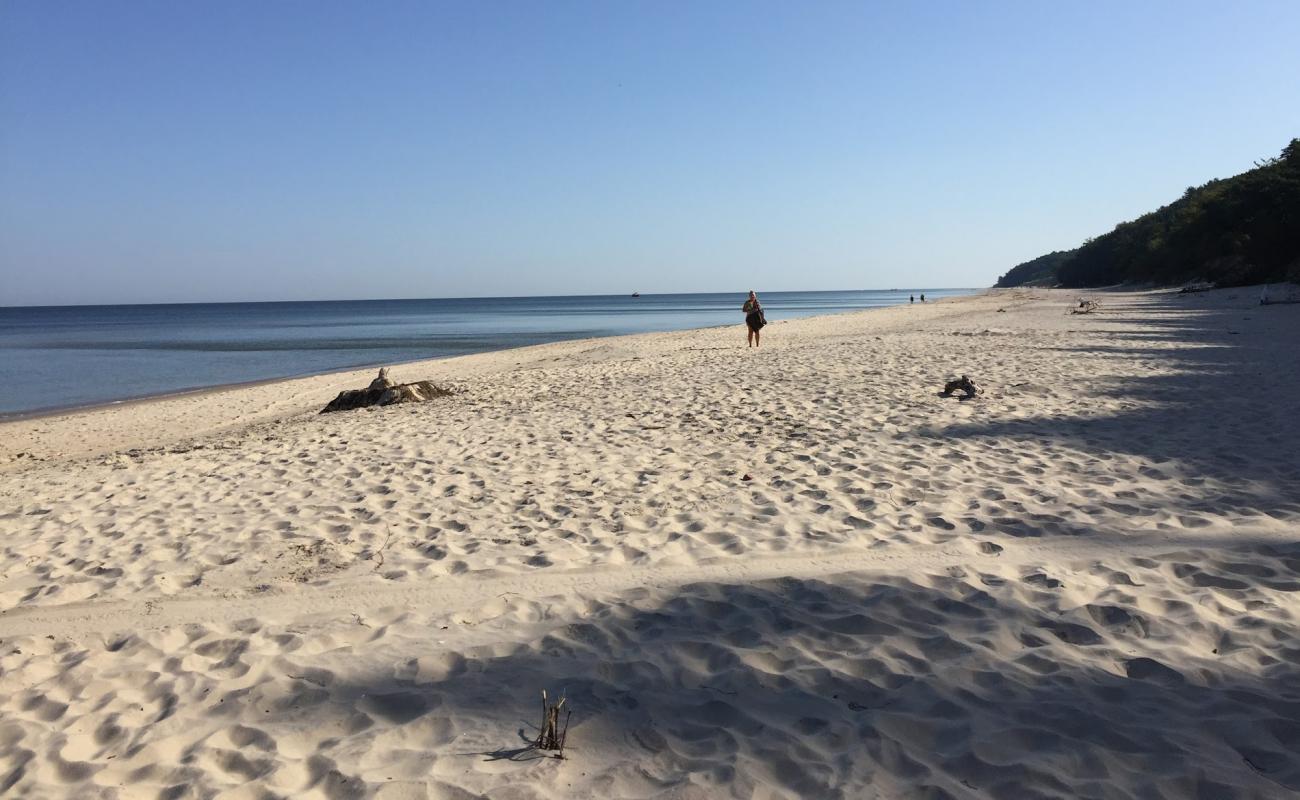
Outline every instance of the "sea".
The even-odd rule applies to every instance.
[[[23,307],[0,307],[0,416],[12,417],[230,385],[496,350],[564,340],[735,324],[739,341],[743,339],[742,292],[603,296],[585,296]],[[910,294],[934,300],[978,291],[973,289],[902,289],[898,290],[774,292],[760,294],[768,322],[909,303]]]

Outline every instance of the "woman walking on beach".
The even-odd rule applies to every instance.
[[[748,331],[748,347],[757,347],[760,343],[760,330],[766,323],[763,311],[755,292],[751,290],[747,299],[741,309],[746,315],[745,319]]]

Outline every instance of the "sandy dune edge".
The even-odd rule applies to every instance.
[[[1014,291],[935,305],[776,324],[761,352],[736,349],[737,331],[699,331],[555,345],[420,365],[398,378],[457,379],[468,391],[456,401],[325,418],[310,412],[352,375],[266,386],[2,426],[4,446],[48,460],[13,460],[1,480],[0,793],[34,797],[1163,797],[1290,797],[1300,786],[1300,472],[1295,465],[1298,315],[1290,308],[1253,309],[1244,295],[1106,294],[1100,315],[1067,316],[1070,294]],[[576,711],[569,761],[540,760],[523,748],[541,688],[566,691]],[[936,386],[954,372],[972,373],[989,391],[971,404],[934,397]],[[257,400],[298,397],[270,410]]]

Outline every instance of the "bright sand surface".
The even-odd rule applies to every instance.
[[[1256,292],[1098,294],[1099,312],[1069,315],[1077,294],[1019,289],[936,303],[772,324],[755,352],[737,327],[562,343],[397,367],[395,379],[453,382],[464,393],[424,405],[315,415],[338,390],[367,384],[370,372],[317,377],[0,424],[0,794],[9,797],[438,798],[971,797],[1294,797],[1300,780],[1300,306],[1255,306]],[[530,752],[543,689],[564,694],[573,712],[566,760]],[[944,381],[965,372],[987,389],[970,403],[935,396]]]

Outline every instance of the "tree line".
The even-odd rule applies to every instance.
[[[1232,286],[1285,281],[1300,282],[1300,139],[1292,139],[1278,157],[1258,162],[1255,168],[1232,178],[1212,180],[1200,187],[1189,187],[1181,198],[1155,211],[1116,226],[1113,231],[1091,239],[1074,250],[1053,252],[1013,267],[996,282],[998,287],[1033,285],[1091,287],[1121,284],[1171,285],[1197,283]]]

